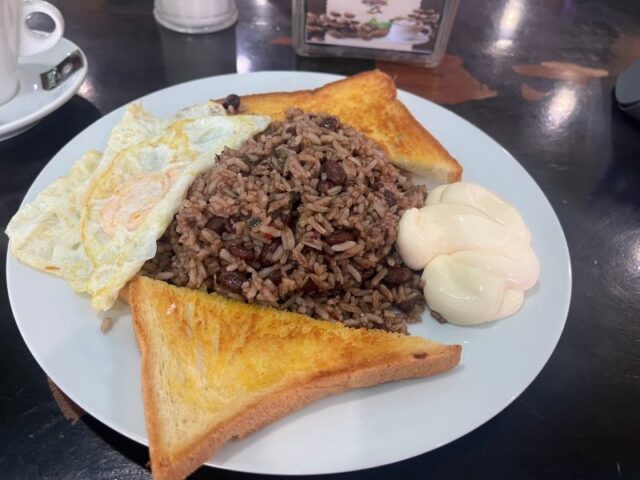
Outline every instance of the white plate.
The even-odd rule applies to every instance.
[[[19,90],[16,96],[6,104],[0,106],[0,141],[10,138],[32,127],[40,120],[60,107],[72,97],[81,85],[87,73],[87,59],[78,45],[63,37],[54,48],[45,52],[19,59]],[[40,74],[49,70],[57,65],[75,50],[79,49],[84,65],[58,86],[51,90],[42,89]]]
[[[429,317],[410,331],[438,341],[463,344],[462,364],[449,373],[424,380],[406,381],[350,392],[320,401],[273,424],[240,441],[232,441],[221,449],[210,464],[232,470],[276,474],[314,474],[346,471],[387,464],[433,450],[473,430],[501,411],[533,381],[551,355],[565,324],[571,291],[571,274],[568,250],[561,227],[546,197],[518,162],[491,138],[466,121],[435,104],[402,91],[398,97],[465,167],[465,178],[488,186],[517,206],[530,228],[541,266],[540,284],[527,294],[523,309],[511,318],[484,327],[468,328],[439,324]],[[109,335],[101,335],[99,315],[92,311],[86,298],[73,294],[65,282],[27,267],[7,255],[7,278],[10,300],[20,331],[36,360],[56,384],[81,407],[112,428],[141,443],[147,444],[140,387],[139,355],[126,308]],[[185,83],[142,97],[143,105],[155,114],[168,116],[180,108],[231,93],[239,94],[312,88],[340,78],[334,75],[300,72],[265,72],[242,75],[225,75]],[[49,183],[65,173],[87,149],[103,149],[110,130],[124,113],[124,106],[94,123],[69,142],[40,173],[25,198],[30,200]]]

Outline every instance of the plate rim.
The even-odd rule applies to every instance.
[[[515,157],[503,146],[486,132],[463,117],[448,109],[430,100],[397,88],[398,97],[404,96],[428,103],[430,107],[442,110],[478,133],[497,147],[526,175],[543,198],[553,215],[553,219],[557,224],[562,241],[559,245],[567,264],[561,267],[566,276],[568,290],[563,297],[562,319],[547,344],[548,348],[542,355],[545,359],[540,365],[535,374],[505,403],[493,409],[485,419],[473,426],[468,427],[435,447],[419,453],[411,453],[399,456],[393,461],[379,461],[367,462],[367,466],[355,466],[351,468],[326,469],[321,471],[308,471],[296,472],[285,470],[272,470],[268,472],[248,466],[238,466],[219,464],[214,461],[208,461],[204,465],[230,471],[260,474],[283,475],[308,475],[344,473],[371,469],[394,464],[434,451],[457,440],[484,425],[504,410],[528,388],[532,385],[548,363],[558,344],[568,320],[573,289],[573,276],[570,252],[562,224],[553,206],[538,183]],[[29,186],[19,206],[24,205],[31,190],[49,164],[82,134],[93,125],[110,117],[127,105],[134,102],[142,102],[150,96],[178,87],[183,87],[198,82],[206,82],[212,79],[243,76],[259,76],[276,74],[285,75],[309,75],[322,77],[328,81],[343,79],[347,75],[299,70],[268,70],[255,72],[231,73],[199,78],[158,89],[115,108],[83,129],[57,151],[38,173]],[[122,435],[147,447],[149,438],[144,438],[127,428],[119,426],[99,415],[93,413],[64,388],[63,382],[58,383],[49,373],[38,355],[32,351],[24,336],[21,325],[16,317],[11,286],[13,282],[10,275],[9,261],[12,256],[7,241],[6,262],[6,278],[9,301],[14,319],[23,341],[41,369],[68,397],[100,422]]]

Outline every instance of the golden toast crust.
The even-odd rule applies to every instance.
[[[414,173],[426,176],[431,180],[440,183],[448,183],[460,180],[462,173],[462,167],[430,133],[413,117],[409,111],[397,98],[397,92],[393,79],[377,69],[355,75],[326,85],[314,90],[247,95],[241,97],[241,109],[243,113],[268,115],[277,120],[283,120],[286,108],[297,107],[309,112],[323,112],[338,116],[341,120],[361,131],[380,144],[387,154],[391,162]]]
[[[428,376],[448,370],[459,363],[461,349],[460,345],[444,345],[418,338],[378,331],[351,329],[336,323],[314,320],[302,315],[249,305],[196,291],[178,288],[139,276],[131,284],[130,297],[136,336],[142,355],[142,382],[152,470],[155,480],[182,479],[209,459],[220,446],[235,437],[241,437],[327,395],[395,380]],[[176,430],[168,419],[173,414],[177,419],[182,411],[198,419],[206,427],[175,435]],[[205,353],[204,370],[196,368],[193,352],[203,345],[205,352],[215,351],[211,356]],[[231,403],[217,403],[216,389],[224,389]],[[176,392],[166,391],[174,376],[181,376],[175,384]],[[222,409],[223,415],[206,411],[209,406]],[[302,352],[311,355],[312,361],[300,360]],[[261,365],[258,353],[262,353],[267,363]],[[323,358],[318,358],[318,352],[323,352]]]

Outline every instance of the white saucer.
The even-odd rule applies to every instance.
[[[20,83],[19,90],[16,96],[6,104],[0,106],[0,141],[8,139],[19,134],[32,127],[40,120],[66,103],[75,93],[83,82],[87,72],[87,59],[78,45],[63,37],[54,48],[40,54],[20,58],[19,62],[20,70]],[[80,53],[83,61],[82,67],[56,87],[51,90],[43,90],[39,74],[49,71],[77,49]]]

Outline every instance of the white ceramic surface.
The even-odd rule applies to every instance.
[[[58,43],[64,32],[64,20],[59,10],[54,6],[43,0],[0,0],[0,105],[10,100],[16,93],[18,89],[18,58],[22,56],[33,55],[50,49]],[[46,14],[54,22],[54,28],[52,32],[45,34],[31,30],[26,23],[27,18],[36,13]]]
[[[238,11],[234,0],[155,0],[153,14],[157,22],[166,28],[182,33],[193,34],[201,34],[215,32],[228,28],[236,22],[238,17]]]
[[[544,194],[521,166],[508,152],[477,128],[442,107],[402,91],[398,97],[465,167],[464,178],[484,185],[505,197],[519,209],[531,230],[541,267],[540,283],[527,294],[523,309],[515,316],[487,326],[470,328],[439,324],[427,316],[410,331],[438,341],[463,344],[462,362],[456,369],[434,378],[400,382],[351,392],[319,401],[239,441],[233,441],[221,449],[210,465],[241,471],[280,474],[307,474],[337,472],[371,467],[398,461],[438,448],[483,424],[507,406],[531,383],[550,357],[565,324],[571,292],[571,274],[568,250],[562,229]],[[110,334],[100,333],[100,315],[91,310],[88,299],[75,295],[64,281],[26,267],[8,254],[7,277],[10,300],[20,331],[36,360],[56,384],[81,407],[112,428],[142,443],[147,443],[140,390],[139,357],[126,306],[107,315],[117,319]],[[317,87],[340,77],[332,75],[300,72],[264,72],[251,74],[218,76],[177,85],[142,98],[145,107],[157,115],[169,115],[182,107],[232,93],[241,94]],[[103,149],[109,132],[123,114],[124,106],[94,123],[69,142],[40,173],[25,198],[30,200],[49,183],[67,172],[72,163],[90,148]],[[38,302],[33,301],[33,292],[38,291]]]
[[[60,107],[74,95],[82,83],[87,73],[87,61],[84,54],[75,43],[63,37],[56,46],[46,52],[19,59],[19,90],[16,96],[7,103],[0,106],[0,141],[10,138],[33,126],[40,120]],[[84,65],[59,85],[51,90],[44,90],[39,75],[49,70],[58,64],[76,50],[80,50]]]

